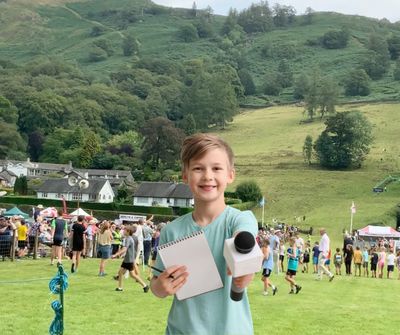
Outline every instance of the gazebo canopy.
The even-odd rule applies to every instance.
[[[81,216],[89,217],[90,215],[81,208],[79,208],[77,209],[68,215],[74,216],[78,216],[83,215]]]
[[[378,226],[369,225],[359,230],[358,231],[358,235],[362,237],[373,237],[396,238],[400,238],[400,232],[396,231],[394,228],[390,227]]]
[[[15,207],[12,208],[3,213],[3,215],[7,217],[11,217],[17,215],[22,217],[26,219],[27,218],[30,216],[19,209],[19,208],[15,206]]]

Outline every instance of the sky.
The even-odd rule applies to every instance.
[[[332,11],[345,14],[353,14],[381,19],[385,18],[393,22],[400,21],[400,0],[317,0],[270,0],[268,2],[271,9],[275,3],[293,6],[296,10],[298,15],[304,13],[306,8],[310,7],[315,11]],[[226,15],[231,7],[240,10],[247,8],[253,3],[260,2],[257,0],[195,0],[198,9],[205,9],[209,4],[216,14]],[[156,3],[165,6],[174,7],[191,8],[193,4],[193,0],[152,0]]]

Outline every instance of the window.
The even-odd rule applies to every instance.
[[[149,202],[149,198],[147,197],[138,197],[136,198],[137,200],[138,205],[139,203],[142,204],[147,204]]]
[[[47,198],[48,197],[48,193],[43,192],[42,195],[43,198]]]
[[[82,200],[82,193],[72,193],[72,200]]]
[[[56,196],[56,198],[60,199],[61,197],[62,199],[62,194],[61,193],[57,193]]]
[[[89,200],[96,200],[97,198],[96,194],[89,194]]]

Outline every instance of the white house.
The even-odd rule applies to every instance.
[[[109,181],[105,179],[91,179],[89,182],[89,186],[85,189],[80,189],[79,186],[69,186],[67,178],[62,178],[58,179],[51,179],[45,180],[43,184],[37,189],[37,198],[42,199],[49,199],[60,200],[64,197],[66,201],[94,202],[101,203],[110,203],[114,201],[115,194]]]
[[[192,193],[187,185],[182,183],[164,182],[142,182],[137,190],[134,194],[133,205],[140,206],[150,206],[173,207],[190,207],[194,205],[194,201]]]

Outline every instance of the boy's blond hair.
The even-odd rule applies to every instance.
[[[229,163],[232,169],[234,165],[234,156],[233,152],[231,148],[224,140],[219,137],[215,135],[211,134],[198,133],[190,136],[185,139],[182,146],[181,157],[182,167],[184,171],[189,165],[191,160],[200,158],[205,155],[209,151],[215,149],[221,149],[225,151],[228,157]]]

